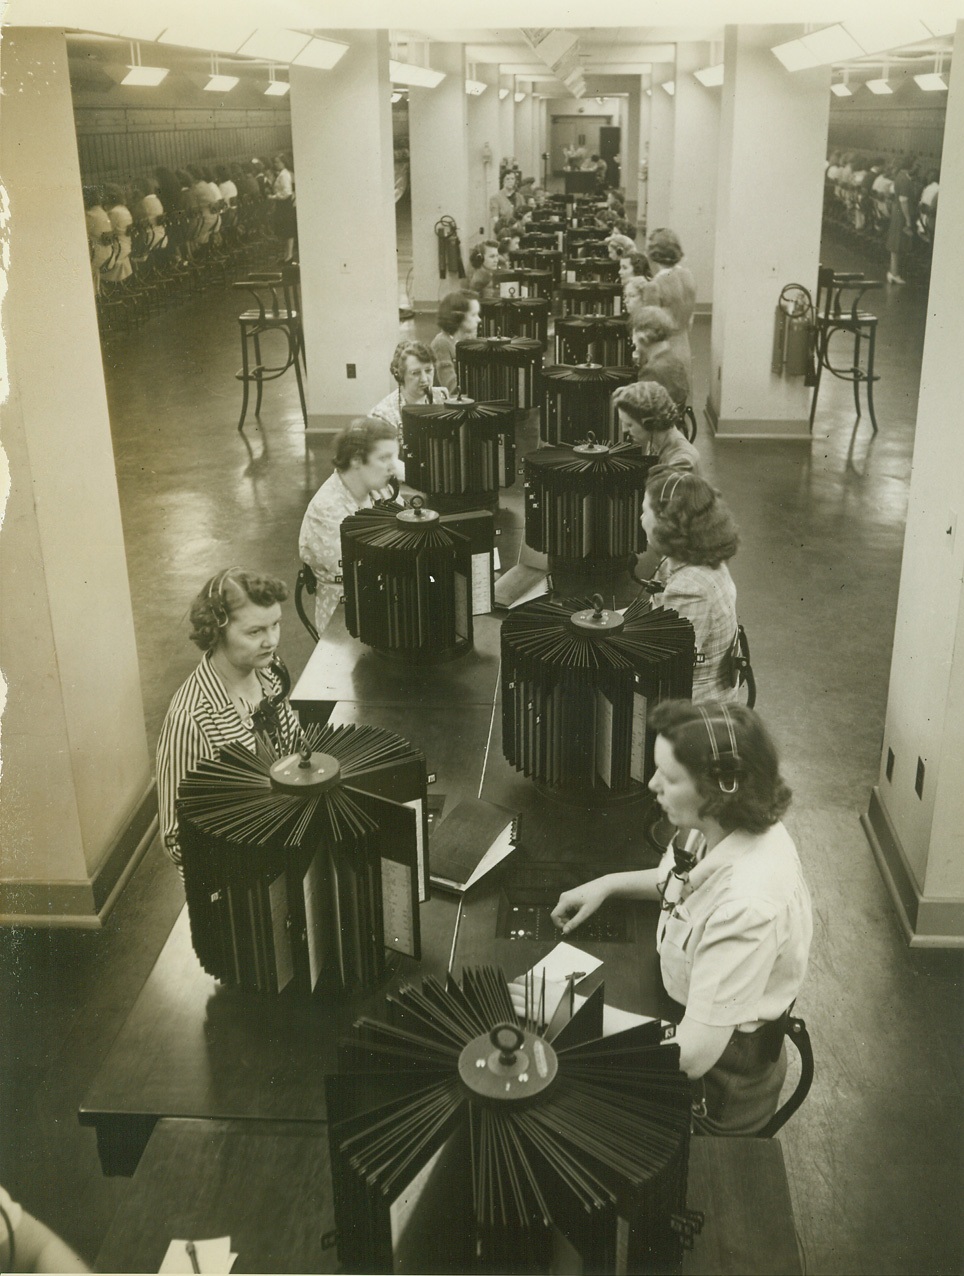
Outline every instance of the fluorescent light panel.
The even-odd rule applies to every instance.
[[[801,37],[801,43],[817,58],[818,64],[830,64],[861,56],[865,51],[842,25],[835,24]]]
[[[309,42],[309,37],[305,34],[283,29],[258,28],[236,50],[243,55],[275,62],[286,63],[291,62]]]
[[[484,93],[488,85],[484,82],[472,79],[466,79],[465,84],[465,90],[468,95],[479,96]]]
[[[869,91],[876,95],[888,95],[893,93],[893,90],[886,79],[880,78],[865,81],[865,86]]]
[[[852,91],[847,85],[841,82],[831,84],[831,91],[835,96],[842,97],[848,97],[853,96]]]
[[[504,100],[508,97],[510,93],[510,89],[502,87],[499,91],[499,99]]]
[[[169,73],[168,68],[138,65],[129,67],[128,74],[121,80],[121,84],[131,86],[153,87],[159,85]]]
[[[338,63],[350,46],[345,43],[317,38],[312,38],[306,47],[292,59],[292,64],[312,67],[325,70],[330,70]]]
[[[872,54],[923,41],[929,38],[929,33],[922,22],[912,17],[901,16],[882,7],[880,15],[865,19],[859,18],[848,20],[843,24],[846,31],[866,54]]]
[[[210,77],[208,82],[204,87],[204,91],[219,92],[227,92],[233,89],[239,82],[239,77],[220,74],[215,74]]]
[[[436,88],[445,78],[445,73],[408,63],[390,60],[389,65],[390,79],[394,82],[424,88]]]
[[[671,80],[661,84],[661,86],[671,97],[675,95],[676,87],[675,80]]]
[[[948,91],[948,86],[942,75],[936,72],[915,75],[914,79],[918,86],[922,91],[929,92]]]
[[[199,16],[196,20],[178,22],[164,30],[157,39],[162,44],[220,52],[234,52],[253,32],[250,21],[233,23],[228,19]]]
[[[290,87],[289,82],[280,80],[272,80],[264,91],[265,95],[274,96],[283,96],[289,93]]]
[[[781,62],[787,70],[791,72],[814,67],[819,65],[819,60],[813,52],[805,45],[801,39],[794,39],[773,47],[771,51]]]
[[[515,103],[520,103],[525,100],[526,96],[525,92],[520,91],[513,94]]]
[[[397,91],[392,94],[391,99],[392,104],[395,104],[402,100],[403,96],[403,92]]]
[[[939,13],[929,11],[925,13],[922,20],[925,27],[932,36],[954,36],[956,29],[957,19],[953,10],[943,10]]]
[[[703,68],[694,72],[695,78],[706,87],[715,87],[723,85],[724,79],[724,64],[721,63]]]

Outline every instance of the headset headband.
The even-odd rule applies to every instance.
[[[232,567],[221,571],[211,581],[208,588],[207,597],[218,620],[218,628],[225,628],[230,619],[224,595],[224,587],[233,573],[242,570],[238,567]]]
[[[741,764],[733,723],[725,704],[719,704],[720,719],[712,719],[706,709],[701,706],[697,707],[706,729],[712,753],[712,762],[709,769],[711,774],[717,781],[721,792],[728,794],[736,793],[738,789],[738,774]],[[725,726],[726,736],[721,746],[717,734],[717,727]]]
[[[660,505],[668,504],[672,499],[675,492],[676,488],[686,475],[679,473],[665,480],[660,495]],[[668,497],[666,495],[666,488],[672,482],[673,485]]]

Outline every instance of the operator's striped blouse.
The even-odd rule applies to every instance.
[[[184,775],[202,759],[216,757],[220,748],[230,743],[239,742],[253,751],[256,735],[251,719],[243,721],[218,675],[211,666],[209,653],[205,653],[196,669],[185,681],[172,699],[163,724],[157,748],[157,784],[160,832],[163,845],[176,864],[182,863],[178,836],[176,806],[177,788]],[[301,738],[298,719],[285,699],[278,714],[282,751],[296,752]],[[257,670],[266,695],[276,695],[282,687],[278,677],[272,670]]]

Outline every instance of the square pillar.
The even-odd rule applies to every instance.
[[[297,177],[297,211],[307,365],[309,429],[336,430],[377,402],[386,393],[387,367],[398,335],[398,314],[392,131],[387,32],[353,31],[342,33],[350,48],[331,71],[290,66],[292,135]]]
[[[704,312],[710,309],[712,297],[716,216],[721,88],[707,88],[694,78],[693,72],[709,64],[710,45],[706,43],[684,43],[677,46],[673,160],[669,225],[676,231],[684,248],[686,265],[695,278],[697,307]]]
[[[503,159],[511,159],[516,155],[515,128],[515,104],[513,99],[514,87],[514,80],[512,76],[500,75],[499,90],[500,95],[505,91],[505,97],[500,96],[500,147],[499,162]]]
[[[707,418],[719,437],[763,437],[809,441],[810,392],[800,377],[788,378],[771,373],[774,312],[782,285],[792,281],[816,287],[821,235],[824,160],[829,119],[830,67],[789,73],[771,51],[773,46],[803,33],[802,26],[728,26],[725,30],[724,53],[725,75],[721,111],[717,229],[714,256],[712,355]]]
[[[911,946],[964,947],[964,572],[964,434],[960,429],[960,308],[964,287],[964,113],[964,22],[958,22],[955,43],[958,65],[952,72],[946,110],[941,171],[941,213],[936,225],[905,537],[880,772],[863,824]]]
[[[474,228],[469,213],[468,129],[463,45],[457,44],[431,44],[431,68],[445,73],[446,78],[434,89],[410,88],[409,109],[413,259],[412,303],[417,310],[434,311],[441,296],[468,283],[448,266],[444,279],[440,274],[436,224],[442,215],[454,218],[462,241],[462,258],[465,271],[469,270],[466,245]]]
[[[521,102],[515,104],[515,154],[524,177],[538,175],[537,159],[538,155],[533,143],[535,117],[531,83],[522,82],[518,87],[526,94]]]
[[[489,219],[489,199],[497,193],[499,185],[499,166],[501,155],[499,84],[498,66],[494,65],[477,65],[473,77],[488,86],[482,95],[468,97],[467,105],[468,125],[468,161],[470,206],[466,242],[471,243],[484,238]]]
[[[646,222],[648,230],[669,225],[672,207],[672,194],[674,147],[674,100],[661,85],[675,76],[675,63],[654,64],[652,79],[652,95],[650,99],[650,131]]]
[[[84,214],[65,37],[60,29],[7,28],[3,40],[0,164],[9,205],[7,294],[3,310],[8,392],[3,411],[3,447],[10,465],[11,483],[0,540],[0,663],[7,686],[2,739],[3,858],[0,867],[0,921],[18,924],[98,926],[156,830],[156,807],[145,727],[127,567]]]

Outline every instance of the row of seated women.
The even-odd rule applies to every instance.
[[[804,979],[812,931],[810,900],[794,845],[780,820],[790,801],[773,741],[759,717],[737,702],[727,665],[736,633],[736,591],[727,566],[740,541],[736,524],[722,497],[700,474],[700,456],[679,430],[679,409],[664,384],[647,378],[618,390],[614,403],[625,435],[660,460],[647,482],[641,517],[654,567],[648,587],[658,604],[674,608],[694,624],[698,656],[691,700],[664,702],[651,711],[656,767],[649,786],[663,815],[678,831],[658,868],[600,877],[562,895],[552,915],[562,934],[569,935],[609,897],[658,899],[662,905],[656,945],[664,985],[677,1010],[681,1065],[694,1084],[694,1126],[705,1133],[736,1135],[760,1131],[777,1106],[786,1067],[784,1036],[787,1015]],[[201,663],[173,698],[158,745],[158,788],[162,835],[171,857],[180,860],[175,803],[178,783],[187,770],[228,742],[240,742],[253,749],[260,736],[282,752],[296,749],[300,733],[275,665],[286,585],[257,573],[232,567],[207,580],[191,606],[191,638],[203,651]],[[345,517],[384,499],[402,472],[400,429],[404,405],[444,401],[454,361],[454,344],[478,331],[478,298],[463,294],[443,303],[441,330],[431,349],[415,342],[401,342],[390,365],[394,389],[336,438],[332,473],[312,499],[300,529],[299,550],[319,578],[316,619],[323,630],[339,604],[340,524]],[[671,318],[657,345],[674,346],[688,360],[688,323],[677,327]],[[683,314],[692,301],[679,272],[661,295]],[[658,263],[652,284],[680,262]]]

